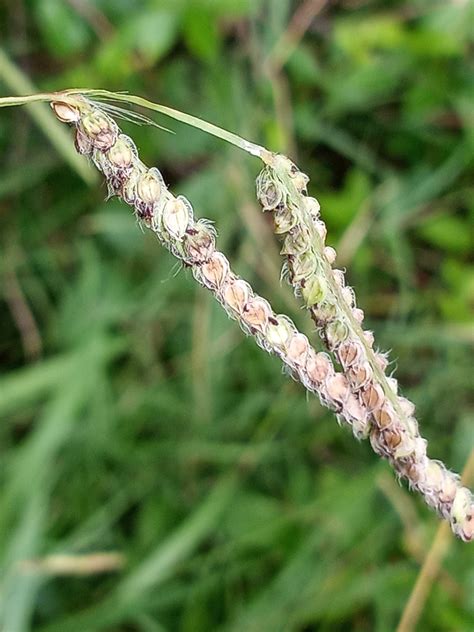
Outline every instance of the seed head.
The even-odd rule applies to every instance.
[[[214,293],[232,318],[236,319],[245,331],[252,334],[258,345],[282,358],[293,377],[298,377],[308,389],[319,394],[321,401],[337,411],[338,420],[346,419],[357,437],[370,436],[371,444],[377,453],[388,458],[399,476],[405,476],[411,486],[421,491],[427,503],[436,508],[441,515],[448,518],[455,533],[465,540],[474,538],[474,508],[470,492],[461,486],[456,476],[440,465],[430,461],[426,454],[426,441],[420,437],[412,404],[397,395],[397,380],[379,376],[379,367],[384,372],[388,362],[383,354],[372,352],[373,334],[365,331],[364,338],[348,316],[347,304],[358,323],[363,323],[364,312],[356,307],[352,289],[346,286],[343,271],[336,270],[330,275],[324,260],[333,265],[336,254],[333,248],[324,246],[326,227],[319,217],[319,202],[305,195],[308,179],[287,157],[272,155],[257,181],[257,193],[265,210],[274,211],[275,232],[285,235],[282,254],[286,254],[289,276],[297,294],[302,296],[327,345],[342,365],[344,373],[336,373],[328,355],[314,352],[305,336],[297,331],[292,321],[282,314],[275,317],[267,300],[253,294],[251,287],[232,273],[225,255],[215,251],[215,231],[206,220],[194,221],[191,204],[183,197],[175,198],[168,192],[158,169],[149,169],[139,160],[133,140],[122,134],[113,119],[86,99],[78,99],[77,107],[60,100],[52,102],[52,107],[58,119],[76,126],[76,147],[80,154],[90,155],[98,169],[105,174],[110,193],[116,193],[135,208],[138,216],[156,233],[163,244],[193,271],[195,278]],[[369,424],[369,411],[374,425]]]

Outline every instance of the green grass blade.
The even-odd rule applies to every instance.
[[[196,547],[215,525],[217,520],[234,495],[237,487],[237,476],[231,475],[217,483],[206,499],[199,506],[196,512],[165,541],[159,545],[141,565],[126,578],[118,588],[118,596],[121,601],[136,601],[148,590],[155,587],[169,577],[178,564],[184,560]]]

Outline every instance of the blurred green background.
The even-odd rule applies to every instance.
[[[440,521],[415,496],[397,484],[388,465],[336,424],[334,416],[283,374],[278,360],[262,353],[157,242],[153,235],[139,230],[128,208],[115,199],[105,203],[105,185],[73,157],[69,129],[59,131],[49,112],[0,109],[0,355],[3,369],[0,381],[0,628],[5,632],[139,631],[228,632],[394,630]],[[469,0],[291,2],[255,0],[19,0],[0,5],[0,95],[81,87],[129,91],[208,119],[272,149],[287,152],[311,177],[310,192],[320,200],[330,237],[381,349],[389,349],[404,393],[414,400],[432,454],[460,472],[473,445],[472,364],[474,281],[472,261],[474,111],[474,73],[468,56],[474,45],[474,9]],[[278,247],[255,199],[254,182],[260,164],[236,149],[176,122],[154,117],[177,134],[124,123],[148,164],[159,166],[172,189],[191,198],[197,214],[216,221],[222,247],[239,273],[316,340],[310,324],[279,275]],[[472,547],[453,540],[417,630],[467,631],[474,629],[474,560]],[[55,555],[84,556],[114,552],[115,558],[73,557],[69,575],[51,567]]]

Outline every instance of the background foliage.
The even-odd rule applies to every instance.
[[[256,348],[148,233],[142,235],[128,209],[116,200],[104,202],[105,190],[91,172],[65,162],[73,144],[41,124],[24,109],[0,111],[1,360],[0,397],[0,565],[2,569],[0,627],[8,632],[163,631],[394,630],[439,521],[412,495],[397,485],[389,468],[336,424],[333,416],[282,374],[279,363]],[[472,253],[473,189],[473,75],[467,53],[474,43],[471,1],[324,1],[295,50],[288,48],[292,14],[302,5],[284,0],[99,0],[24,0],[0,6],[0,91],[6,95],[22,89],[19,67],[41,91],[79,86],[127,90],[208,119],[274,149],[289,152],[312,178],[311,192],[319,198],[334,246],[382,347],[390,350],[401,384],[416,404],[432,454],[460,471],[473,444],[473,416],[469,409],[474,277],[468,254]],[[216,220],[223,249],[254,287],[310,333],[312,329],[279,276],[278,251],[267,222],[256,206],[253,184],[259,165],[238,151],[177,123],[160,120],[177,134],[126,124],[147,163],[159,165],[174,191],[190,196],[197,213]],[[422,631],[474,629],[474,562],[471,547],[453,541],[420,623]],[[23,562],[60,553],[76,555],[112,551],[124,555],[125,566],[108,573],[73,576],[31,572]]]

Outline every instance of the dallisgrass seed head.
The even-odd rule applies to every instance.
[[[232,273],[229,263],[225,256],[216,250],[216,233],[211,224],[205,219],[195,220],[192,207],[188,200],[182,196],[174,197],[167,189],[159,171],[155,168],[148,168],[139,160],[134,143],[109,121],[107,113],[95,113],[96,106],[84,100],[81,105],[79,118],[67,111],[67,122],[72,122],[80,132],[83,145],[92,147],[90,154],[96,167],[104,174],[111,194],[116,195],[132,206],[138,219],[155,232],[163,244],[186,265],[190,267],[198,282],[212,291],[231,318],[237,320],[245,333],[252,335],[263,349],[280,357],[294,377],[298,379],[311,391],[317,394],[322,402],[341,414],[347,423],[352,424],[354,419],[359,420],[362,412],[354,410],[354,406],[345,413],[343,404],[349,393],[345,391],[343,397],[331,379],[338,376],[327,354],[317,353],[288,317],[274,313],[268,301],[256,295],[249,284]],[[102,139],[97,143],[97,136],[101,134],[103,129],[116,131],[114,145],[105,147]],[[305,265],[313,266],[309,259]],[[357,436],[360,429],[353,428]],[[345,383],[347,379],[341,376],[341,381]],[[86,117],[86,126],[81,122]]]
[[[257,177],[257,193],[264,211],[273,211],[274,231],[283,241],[281,254],[285,256],[284,271],[297,296],[301,296],[325,343],[345,372],[329,382],[329,395],[344,405],[346,417],[352,417],[352,425],[355,432],[355,421],[361,413],[363,423],[358,435],[362,437],[369,435],[373,449],[381,456],[388,459],[399,476],[407,479],[410,486],[423,494],[427,503],[450,521],[453,531],[464,540],[472,539],[474,506],[471,492],[461,486],[457,477],[439,463],[434,470],[426,453],[426,441],[420,437],[417,423],[414,417],[414,406],[406,399],[398,396],[398,384],[395,378],[384,375],[388,362],[386,354],[374,351],[374,337],[372,332],[361,328],[365,314],[357,307],[354,290],[346,285],[344,271],[331,268],[336,259],[335,249],[325,245],[327,233],[326,227],[320,216],[320,206],[316,199],[305,195],[309,180],[286,156],[274,155]],[[433,470],[438,474],[434,485]]]
[[[288,275],[297,295],[302,297],[325,342],[344,370],[341,374],[336,371],[329,355],[316,352],[287,316],[275,314],[267,301],[254,293],[250,285],[233,273],[225,256],[216,249],[216,233],[207,220],[195,220],[191,204],[180,195],[177,199],[168,191],[159,170],[147,168],[139,159],[133,141],[122,133],[114,120],[98,106],[84,97],[76,95],[73,103],[53,100],[52,107],[58,119],[76,127],[75,144],[79,153],[90,156],[106,179],[110,195],[117,195],[132,207],[138,219],[155,232],[162,244],[191,270],[197,281],[211,291],[229,315],[265,350],[280,357],[290,373],[349,425],[357,438],[368,437],[375,452],[389,460],[399,477],[407,480],[410,487],[420,492],[428,504],[449,521],[455,534],[467,541],[474,538],[474,506],[471,494],[443,464],[429,459],[426,454],[426,441],[420,437],[412,404],[397,395],[397,382],[383,373],[388,363],[385,354],[373,351],[373,334],[362,330],[363,313],[356,305],[354,292],[345,285],[344,273],[331,269],[336,257],[334,249],[325,245],[326,228],[320,217],[319,202],[305,195],[309,179],[285,156],[274,155],[222,131],[220,135],[265,160],[267,164],[257,179],[257,193],[264,210],[274,213],[276,231],[283,239],[282,253],[286,256]]]

